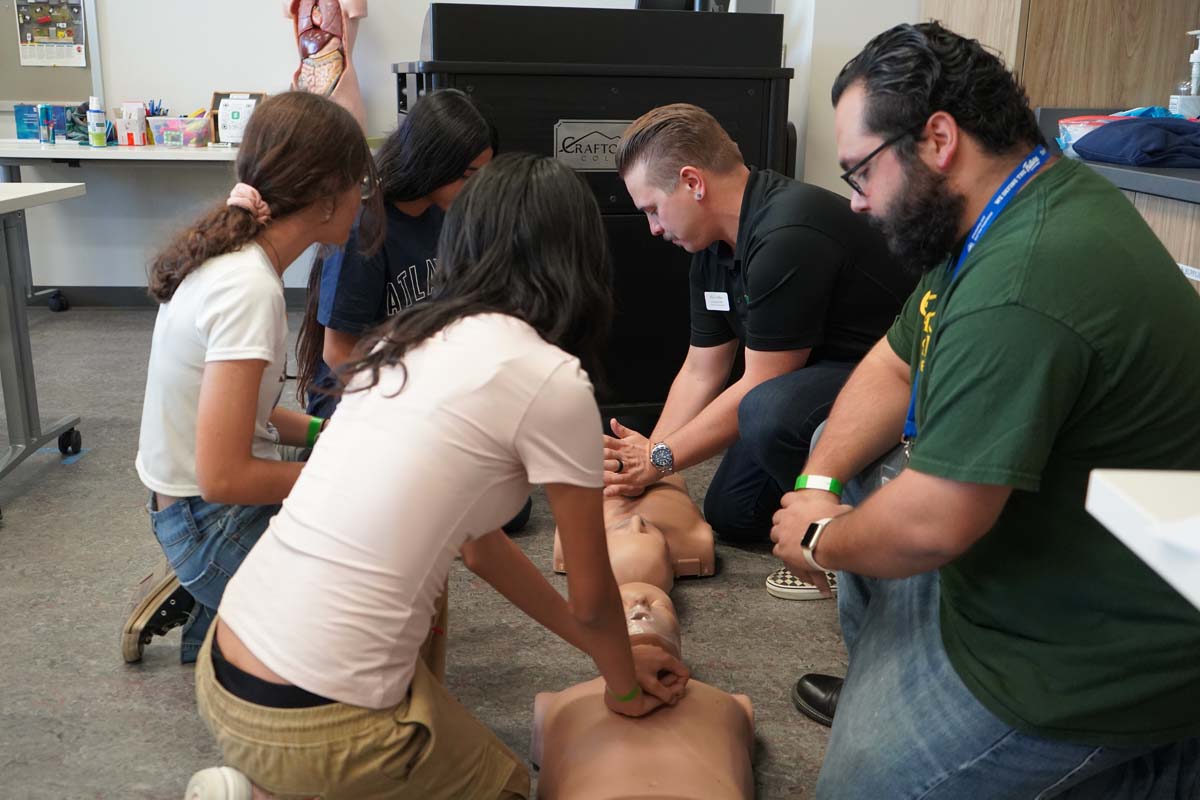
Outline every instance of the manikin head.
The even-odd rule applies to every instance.
[[[607,527],[607,543],[610,561],[618,585],[635,582],[652,584],[665,592],[673,586],[674,569],[666,538],[661,529],[636,514]]]
[[[739,148],[715,119],[701,108],[688,104],[674,104],[653,109],[632,123],[622,136],[616,156],[617,168],[637,208],[647,216],[651,233],[692,253],[704,250],[720,238],[712,193],[720,191],[720,179],[746,167]]]
[[[639,582],[620,585],[620,591],[626,616],[628,633],[633,644],[654,644],[662,647],[677,658],[681,657],[680,627],[673,604],[666,592],[656,586]]]
[[[883,232],[891,249],[905,265],[918,271],[932,269],[942,263],[973,221],[965,219],[967,199],[973,192],[992,190],[975,179],[990,161],[1022,157],[1043,140],[1024,91],[1001,61],[976,41],[965,39],[934,22],[894,27],[876,37],[842,69],[832,89],[839,160],[852,191],[851,204],[855,212],[866,213]]]

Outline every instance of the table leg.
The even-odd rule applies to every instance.
[[[29,339],[25,297],[27,286],[26,279],[29,269],[29,255],[23,210],[3,215],[0,246],[0,385],[2,389],[9,437],[9,448],[6,454],[0,451],[0,479],[38,448],[79,423],[79,417],[65,417],[43,431],[38,409],[36,386]]]
[[[25,295],[27,302],[37,297],[43,297],[53,295],[60,292],[57,288],[49,288],[34,292],[32,288],[34,284],[31,267],[29,259],[25,259],[26,265]],[[4,183],[18,183],[22,182],[20,165],[0,165],[0,177]],[[27,239],[24,218],[22,215],[21,224],[22,233]],[[56,307],[51,310],[61,310]]]

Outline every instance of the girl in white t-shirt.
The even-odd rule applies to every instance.
[[[347,370],[348,387],[332,421],[278,515],[228,585],[217,619],[196,664],[198,706],[230,765],[196,773],[188,797],[217,798],[254,796],[453,798],[528,797],[530,781],[526,765],[446,692],[429,655],[445,632],[439,621],[447,577],[455,556],[533,619],[590,655],[609,685],[605,703],[615,712],[637,716],[680,698],[688,676],[685,666],[659,649],[631,647],[607,552],[602,507],[601,419],[584,365],[594,365],[611,317],[611,280],[603,228],[592,193],[570,169],[547,157],[502,155],[475,175],[448,211],[439,246],[440,264],[432,300],[412,307],[369,335]],[[522,505],[533,484],[543,484],[570,564],[568,603],[499,527]]]
[[[122,646],[125,661],[139,661],[146,641],[183,623],[182,662],[194,662],[227,583],[294,485],[302,463],[281,460],[277,445],[311,446],[324,421],[276,406],[284,380],[287,329],[282,272],[313,244],[344,244],[364,198],[373,194],[375,179],[371,155],[356,121],[345,109],[321,97],[297,91],[273,97],[256,108],[240,147],[236,167],[239,181],[228,200],[178,235],[153,261],[149,290],[160,305],[153,336],[136,463],[141,482],[150,490],[150,523],[168,561],[140,585],[123,631]]]

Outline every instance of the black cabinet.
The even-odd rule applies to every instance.
[[[794,165],[795,145],[787,126],[787,92],[792,70],[782,68],[782,17],[778,15],[490,6],[433,3],[428,10],[421,48],[423,60],[395,64],[400,115],[421,93],[452,87],[471,94],[497,129],[501,152],[525,151],[557,157],[579,170],[595,193],[608,232],[614,267],[615,316],[600,399],[608,412],[642,413],[660,408],[688,347],[688,253],[653,237],[610,162],[623,126],[653,107],[676,102],[691,102],[711,112],[738,144],[747,163],[786,172]]]

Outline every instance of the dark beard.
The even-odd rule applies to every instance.
[[[954,248],[959,237],[958,232],[966,202],[965,197],[951,192],[943,175],[935,172],[914,156],[904,168],[904,185],[892,208],[882,217],[871,216],[870,222],[882,232],[890,250],[906,270],[919,275],[941,265]]]

